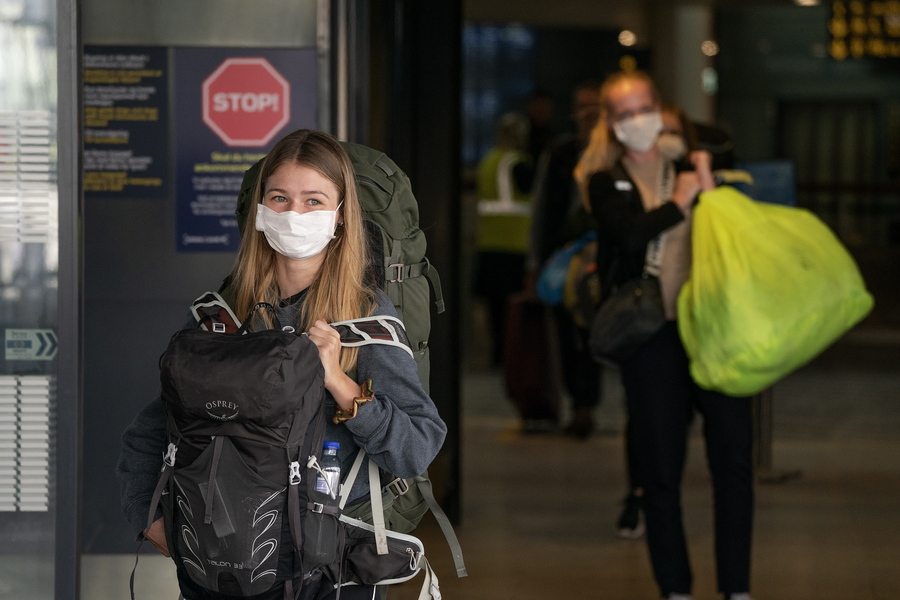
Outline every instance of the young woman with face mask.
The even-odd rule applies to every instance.
[[[389,297],[366,282],[367,250],[362,215],[350,160],[339,144],[328,134],[301,129],[280,140],[267,156],[260,171],[255,210],[250,210],[231,280],[235,315],[247,315],[257,302],[266,302],[276,307],[274,320],[267,311],[257,311],[251,329],[290,326],[307,333],[318,349],[324,372],[327,415],[335,415],[339,409],[356,415],[337,424],[327,419],[325,439],[341,443],[338,455],[346,476],[359,449],[363,447],[382,470],[404,478],[422,474],[436,455],[446,435],[446,427],[418,379],[414,359],[401,349],[381,344],[342,349],[338,333],[329,323],[373,315],[398,316]],[[138,534],[146,536],[161,553],[168,555],[161,517],[144,531],[151,497],[159,474],[160,458],[166,446],[165,415],[159,396],[144,408],[125,432],[117,474],[120,481],[123,510]],[[367,472],[362,469],[349,495],[348,505],[366,498],[369,488]],[[373,598],[374,586],[351,586],[343,589],[340,597],[350,599]],[[304,586],[302,599],[333,598],[328,581],[320,589],[315,585]],[[371,379],[372,395],[362,384]],[[371,397],[361,404],[354,400],[364,396]],[[185,327],[197,327],[193,318]],[[190,585],[190,577],[178,578]]]
[[[716,564],[719,590],[727,600],[748,600],[753,501],[751,404],[749,398],[732,398],[701,389],[691,380],[687,358],[677,330],[677,296],[691,269],[690,229],[692,209],[699,192],[714,188],[708,152],[692,152],[685,157],[692,170],[677,173],[673,162],[682,149],[659,139],[666,120],[656,88],[648,76],[638,71],[611,75],[601,89],[601,116],[575,172],[586,205],[598,223],[598,264],[604,295],[620,284],[642,275],[646,261],[655,266],[668,323],[620,366],[627,407],[626,446],[631,487],[644,491],[639,503],[645,516],[647,541],[654,575],[662,596],[671,600],[690,600],[692,579],[681,512],[680,491],[689,426],[695,409],[703,416],[707,454],[714,490]],[[648,262],[648,246],[656,248],[655,259]]]

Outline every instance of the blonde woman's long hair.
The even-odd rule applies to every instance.
[[[588,196],[588,184],[592,175],[598,172],[608,170],[614,166],[624,154],[624,148],[615,135],[608,123],[609,111],[609,96],[612,88],[624,81],[641,81],[648,84],[655,101],[659,102],[659,95],[651,78],[645,73],[641,71],[621,71],[612,74],[605,80],[600,89],[600,116],[591,132],[588,146],[582,154],[573,172],[579,189],[583,205],[590,212],[590,200]]]
[[[243,319],[258,302],[265,302],[277,307],[282,298],[275,275],[276,253],[255,226],[257,210],[255,205],[262,202],[267,179],[282,165],[292,163],[312,168],[333,183],[339,192],[343,225],[336,227],[335,236],[325,248],[325,258],[315,279],[308,289],[302,307],[299,320],[300,331],[308,331],[317,319],[333,322],[370,315],[375,306],[375,291],[365,284],[365,271],[368,261],[365,233],[354,173],[347,154],[336,140],[326,133],[309,130],[298,130],[281,139],[263,160],[254,197],[254,204],[249,212],[232,276],[236,314]],[[341,353],[341,368],[347,372],[356,366],[357,348],[344,348]],[[271,316],[264,310],[258,310],[267,328],[272,326]]]

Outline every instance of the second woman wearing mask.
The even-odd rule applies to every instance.
[[[714,188],[708,152],[693,152],[687,156],[688,168],[677,173],[674,162],[682,150],[677,140],[659,140],[666,118],[651,78],[639,72],[620,72],[607,79],[601,91],[601,115],[588,147],[575,171],[586,203],[598,223],[598,265],[605,293],[642,273],[648,263],[657,272],[667,322],[660,331],[620,365],[628,412],[627,437],[631,486],[642,485],[647,538],[653,572],[662,596],[671,600],[691,600],[692,578],[681,512],[680,487],[684,466],[688,427],[695,409],[703,416],[703,430],[714,493],[716,562],[718,587],[727,600],[748,600],[753,499],[751,402],[746,398],[732,398],[699,388],[691,378],[676,324],[678,294],[691,271],[691,217],[698,193]]]

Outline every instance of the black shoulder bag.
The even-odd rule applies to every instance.
[[[666,319],[658,279],[665,231],[649,242],[642,274],[621,284],[602,302],[594,316],[591,326],[589,343],[591,354],[595,361],[619,365],[629,358],[664,326]],[[664,163],[658,199],[671,197],[674,167],[669,163]]]

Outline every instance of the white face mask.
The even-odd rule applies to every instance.
[[[683,158],[687,152],[685,140],[680,135],[671,133],[661,133],[658,138],[657,145],[663,157],[668,160],[677,161]]]
[[[662,122],[661,113],[657,112],[641,114],[613,124],[613,129],[618,140],[629,149],[639,152],[646,152],[652,148],[663,126]]]
[[[290,210],[282,212],[275,211],[262,204],[258,204],[255,229],[264,233],[269,245],[278,253],[295,260],[301,260],[315,256],[321,252],[334,237],[336,227],[337,211],[316,210],[300,214]]]

